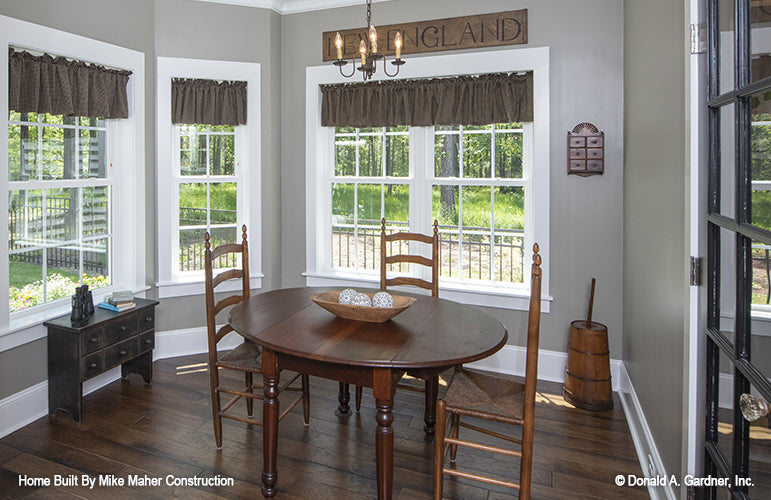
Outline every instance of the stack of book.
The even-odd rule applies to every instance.
[[[98,307],[108,310],[119,312],[131,309],[135,307],[135,304],[133,298],[133,294],[129,291],[117,291],[105,297],[103,301],[98,304]]]

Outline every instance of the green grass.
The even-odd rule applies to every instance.
[[[752,191],[752,224],[771,231],[771,191]]]
[[[522,188],[513,188],[511,192],[506,192],[496,189],[495,198],[495,226],[500,229],[524,229],[524,196]],[[491,220],[490,199],[490,189],[486,187],[464,187],[463,196],[463,222],[466,227],[490,227]],[[358,216],[360,220],[379,220],[381,216],[381,185],[359,185],[357,202],[358,206]],[[385,193],[385,218],[390,221],[409,221],[409,195],[406,186],[393,186],[392,194]],[[352,220],[354,209],[354,184],[338,184],[333,187],[333,214]],[[440,210],[440,189],[435,187],[432,193],[432,205],[441,225],[457,225],[457,214]],[[455,210],[460,206],[456,189]]]
[[[41,265],[10,261],[9,266],[9,286],[21,289],[26,285],[42,279]],[[79,281],[78,273],[70,270],[48,268],[49,275],[54,273],[63,275],[63,276],[76,282]]]
[[[211,209],[230,209],[235,210],[237,206],[237,192],[235,183],[222,183],[212,187],[210,194]],[[207,204],[206,199],[206,185],[202,184],[182,184],[179,192],[180,207],[197,208],[206,208]]]
[[[522,188],[514,188],[512,192],[502,192],[496,189],[495,196],[495,226],[499,229],[516,229],[520,230],[524,228],[524,197]],[[490,191],[488,187],[465,187],[463,191],[463,212],[462,216],[464,227],[490,227],[491,223],[490,196]],[[453,225],[457,224],[459,206],[458,191],[455,192],[455,212],[444,210],[440,207],[440,190],[437,186],[432,193],[432,203],[434,215],[442,225]]]
[[[358,208],[358,216],[360,220],[374,220],[379,221],[381,217],[381,185],[358,185]],[[388,194],[388,186],[385,186],[385,218],[390,221],[401,221],[405,222],[409,220],[409,192],[406,186],[394,185],[391,190],[391,195]],[[354,211],[354,184],[338,184],[333,187],[333,215],[352,218]]]

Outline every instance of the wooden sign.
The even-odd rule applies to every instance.
[[[403,42],[402,54],[418,53],[522,44],[527,43],[527,9],[513,11],[443,19],[402,24],[375,26],[378,34],[378,52],[387,55],[393,55],[395,51],[394,35],[401,30]],[[343,40],[343,59],[350,59],[358,56],[360,40],[368,40],[366,28],[339,30]],[[323,62],[337,60],[335,41],[336,30],[322,33]]]

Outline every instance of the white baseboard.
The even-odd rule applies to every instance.
[[[12,395],[0,400],[0,438],[5,436],[48,414],[48,381],[43,381]],[[153,359],[156,360],[208,352],[206,328],[195,328],[156,333],[156,346],[153,352]],[[83,382],[83,394],[86,395],[120,378],[121,374],[120,367],[116,367],[90,379]],[[234,332],[222,339],[220,346],[226,349],[236,346],[244,340]]]
[[[5,398],[0,401],[0,438],[23,427],[47,414],[48,410],[48,381],[43,381]]]
[[[488,358],[466,365],[472,368],[523,377],[525,373],[525,367],[526,347],[505,345],[501,350]],[[553,382],[563,383],[565,378],[565,369],[567,362],[567,353],[540,349],[538,360],[538,379]],[[619,370],[622,365],[620,360],[610,359],[612,391],[618,391],[620,374]]]
[[[619,386],[618,395],[622,405],[643,473],[645,477],[668,477],[655,442],[635,390],[623,363],[621,363],[619,369]],[[664,498],[668,500],[676,500],[677,494],[670,484],[669,486],[648,486],[648,490],[651,500],[657,500]]]
[[[205,327],[175,330],[156,333],[156,341],[152,359],[157,360],[208,352],[207,333]],[[243,342],[243,338],[234,332],[231,332],[221,340],[219,346],[224,349],[228,349],[233,348]]]

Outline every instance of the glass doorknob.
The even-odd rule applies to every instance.
[[[744,392],[740,397],[740,409],[743,416],[747,421],[752,422],[771,413],[771,406],[763,399]]]

